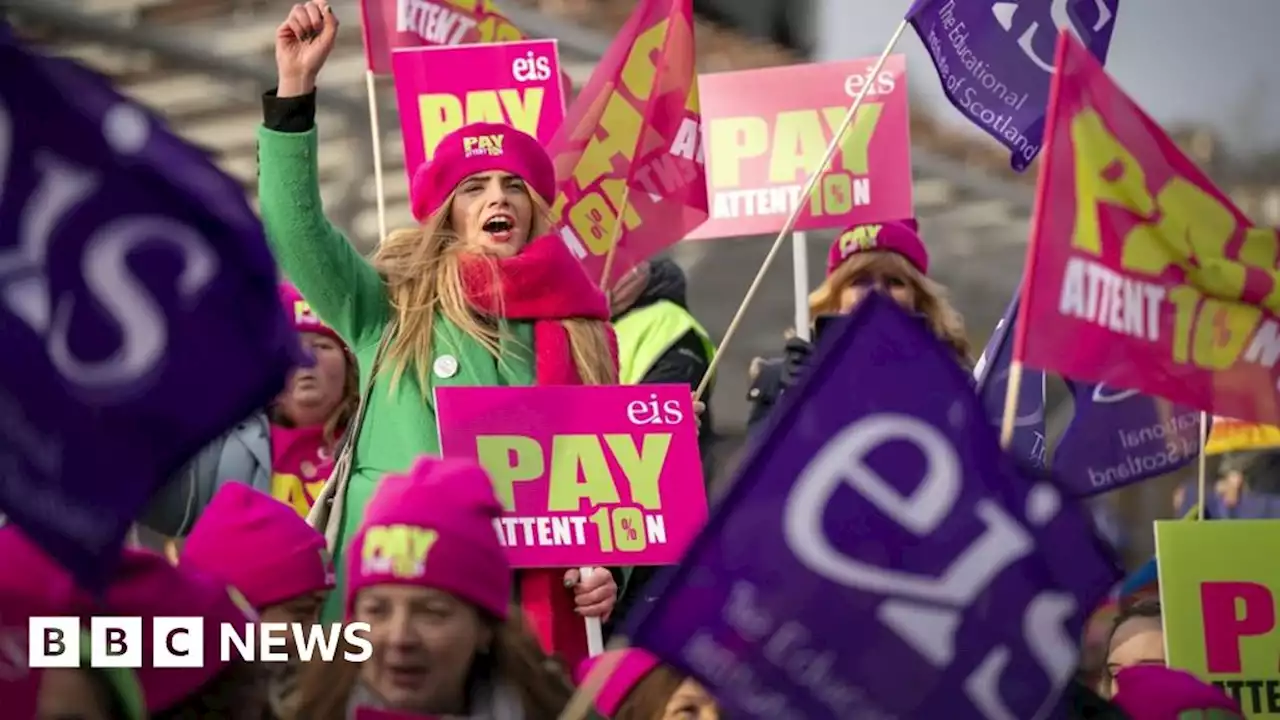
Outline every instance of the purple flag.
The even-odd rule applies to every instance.
[[[1127,390],[1117,390],[1100,385],[1080,384],[1066,381],[1073,397],[1074,415],[1053,453],[1053,471],[1070,493],[1082,497],[1103,493],[1180,469],[1198,458],[1200,445],[1200,410]]]
[[[104,78],[72,62],[41,57],[4,32],[0,35],[0,189],[0,330],[5,350],[0,356],[0,446],[5,468],[0,480],[0,511],[89,588],[100,588],[113,571],[128,527],[158,486],[205,443],[270,400],[282,388],[287,371],[304,356],[278,301],[276,271],[259,223],[236,183],[213,167],[206,155],[173,136],[156,117],[119,96]]]
[[[1036,0],[977,2],[961,0],[917,0],[906,14],[932,59],[947,97],[964,116],[1011,150],[1014,170],[1026,170],[1041,149],[1057,37],[1062,29],[1074,33],[1101,63],[1105,63],[1120,0]]]
[[[659,601],[632,626],[631,640],[706,684],[734,718],[920,718],[1028,720],[1047,717],[1074,672],[1084,617],[1121,577],[1109,552],[1094,535],[1083,512],[1050,483],[1027,480],[998,448],[997,436],[952,352],[892,302],[871,294],[820,349],[811,370],[775,413],[766,436],[752,448],[734,484],[679,565],[660,576]]]
[[[1019,305],[1020,290],[1015,290],[1014,296],[988,342],[974,369],[976,390],[991,422],[997,428],[1002,427],[1009,376],[1012,364],[1014,331]],[[1045,421],[1046,399],[1046,375],[1042,371],[1024,367],[1018,394],[1012,439],[1009,448],[1016,461],[1026,470],[1037,473],[1046,467],[1046,434]]]

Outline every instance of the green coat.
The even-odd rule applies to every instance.
[[[258,134],[260,207],[267,238],[283,273],[294,283],[315,313],[344,339],[358,360],[361,389],[367,386],[379,343],[393,315],[382,278],[325,217],[319,192],[316,128],[304,133],[282,133],[259,127]],[[338,589],[345,587],[345,548],[356,531],[378,480],[387,473],[404,472],[421,454],[439,455],[439,441],[432,392],[438,386],[526,386],[535,383],[532,324],[514,322],[507,327],[514,341],[504,351],[501,365],[485,348],[439,315],[435,324],[431,386],[424,393],[414,372],[406,372],[393,392],[389,372],[379,373],[367,405],[365,419],[356,445],[351,476],[345,492],[327,485],[326,494],[335,497],[332,520],[322,524],[334,550]],[[321,618],[326,622],[340,621],[343,609],[342,591],[332,593]],[[317,510],[324,514],[326,497],[317,499]]]

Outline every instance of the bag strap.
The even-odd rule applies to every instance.
[[[376,350],[368,381],[362,391],[353,421],[345,433],[330,476],[332,478],[342,477],[341,473],[346,474],[350,472],[354,454],[365,416],[368,403],[373,391],[383,358],[395,333],[397,325],[396,321],[390,321],[385,328]]]

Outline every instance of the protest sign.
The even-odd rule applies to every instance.
[[[681,561],[655,578],[657,601],[628,628],[627,638],[708,686],[729,716],[813,720],[855,718],[1047,718],[1076,669],[1083,618],[1121,576],[1086,516],[1052,485],[1022,476],[998,447],[997,437],[955,356],[924,325],[886,298],[872,292],[822,346],[800,385],[788,393],[740,468],[738,478]]]
[[[971,3],[960,0],[917,0],[906,15],[932,58],[944,91],[950,101],[968,120],[1012,151],[1011,165],[1019,172],[1029,166],[1042,147],[1046,107],[1054,65],[1054,40],[1058,31],[1066,30],[1084,39],[1090,53],[1105,63],[1114,28],[1120,0],[1065,0],[1019,4],[1015,2]]]
[[[119,95],[105,78],[70,61],[45,58],[27,50],[8,34],[0,36],[0,198],[0,333],[5,349],[0,362],[0,449],[6,470],[0,478],[0,511],[86,586],[100,587],[114,572],[127,531],[155,491],[205,444],[268,403],[283,387],[288,370],[305,361],[296,333],[278,301],[276,268],[260,224],[237,182],[216,169],[208,155],[167,131],[166,123]]]
[[[1280,651],[1280,632],[1277,626],[1277,595],[1280,591],[1280,569],[1258,550],[1280,544],[1280,520],[1234,520],[1209,522],[1159,521],[1154,524],[1167,662],[1169,666],[1184,669],[1218,686],[1238,701],[1249,718],[1280,718],[1280,672],[1276,668]]]
[[[548,148],[556,167],[559,188],[552,206],[562,238],[583,264],[591,278],[601,278],[606,288],[636,265],[678,241],[708,217],[700,105],[694,67],[693,14],[691,0],[642,0],[608,49],[568,113],[564,124]],[[612,248],[609,278],[603,278]]]
[[[1161,128],[1115,85],[1088,51],[1074,37],[1063,34],[1049,120],[1048,141],[1027,263],[1028,275],[1014,358],[1031,366],[1051,370],[1074,380],[1132,389],[1190,407],[1257,422],[1280,423],[1276,365],[1280,358],[1280,292],[1275,292],[1280,242],[1275,228],[1255,227],[1185,156]],[[1027,328],[1053,328],[1053,332],[1032,332]]]
[[[362,28],[367,68],[382,75],[392,72],[393,49],[426,46],[451,46],[479,43],[498,43],[525,40],[526,36],[507,19],[491,0],[361,0]]]
[[[1073,398],[1073,416],[1054,451],[1053,470],[1056,478],[1075,495],[1081,497],[1099,494],[1176,471],[1198,458],[1200,449],[1200,411],[1132,391],[1066,381]]]
[[[689,235],[690,240],[778,233],[797,204],[803,208],[794,229],[798,231],[832,228],[913,217],[907,88],[904,56],[891,55],[875,78],[869,77],[877,58],[700,75],[698,80],[706,147],[709,220]],[[866,86],[866,97],[833,160],[808,198],[800,197],[808,178],[816,172],[853,99]]]
[[[1280,448],[1280,427],[1254,423],[1214,415],[1212,427],[1205,448],[1206,454],[1212,456],[1232,452]]]
[[[654,565],[674,563],[707,517],[707,506],[689,388],[680,384],[594,387],[441,387],[435,392],[442,456],[476,458],[488,471],[507,513],[498,523],[499,534],[515,567],[562,567]]]
[[[563,122],[565,111],[564,87],[561,83],[556,39],[455,47],[429,47],[395,51],[392,61],[405,153],[405,165],[411,185],[414,172],[431,157],[443,137],[465,125],[481,122],[507,124],[547,144]]]

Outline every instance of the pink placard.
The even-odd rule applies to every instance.
[[[439,387],[435,396],[442,455],[477,458],[489,472],[507,513],[496,525],[514,567],[527,568],[674,564],[707,519],[707,504],[689,386],[677,385],[635,386]]]
[[[450,132],[470,123],[487,122],[507,124],[547,143],[562,123],[565,115],[565,95],[561,77],[556,40],[532,40],[511,43],[398,49],[392,53],[392,65],[409,181],[418,167],[432,156],[441,139]]]
[[[778,233],[796,205],[804,207],[794,230],[841,229],[852,225],[914,217],[910,155],[908,96],[904,55],[891,55],[875,78],[870,77],[875,58],[709,74],[699,76],[710,218],[687,238],[704,239]],[[832,162],[809,198],[799,194],[819,164],[858,91],[869,86],[859,113]]]

